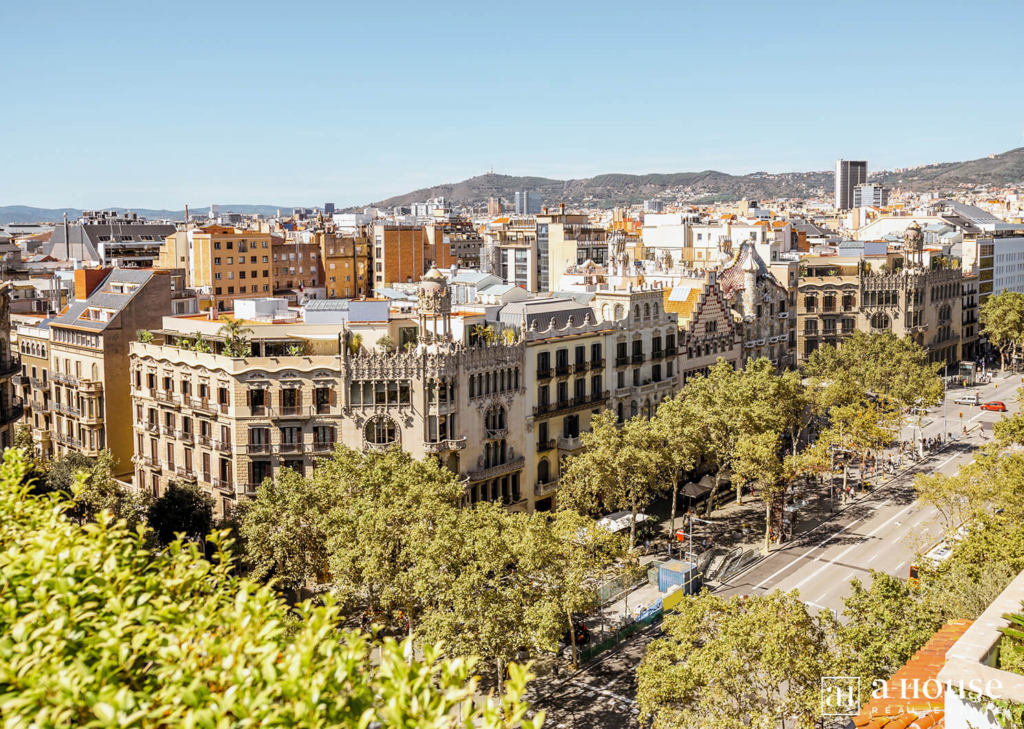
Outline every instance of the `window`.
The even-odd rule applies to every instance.
[[[367,442],[372,444],[381,445],[391,444],[397,442],[397,429],[394,421],[386,416],[380,415],[370,419],[364,429],[364,435]]]

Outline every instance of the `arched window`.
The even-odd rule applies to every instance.
[[[91,367],[91,379],[94,383],[100,381],[98,363],[93,363]]]
[[[500,430],[506,428],[506,415],[504,407],[500,406],[496,406],[488,410],[485,417],[486,427],[488,431]]]
[[[645,419],[650,419],[652,412],[652,408],[650,399],[646,399],[644,403],[642,412]]]
[[[540,484],[544,484],[548,483],[550,474],[550,468],[549,463],[545,458],[538,463],[537,478],[537,482]]]
[[[654,303],[652,307],[652,312],[654,317],[657,318],[659,315],[659,307],[657,303]]]
[[[613,315],[613,310],[610,304],[605,304],[603,308],[603,317],[605,321],[609,321],[613,319],[614,313]]]
[[[636,304],[634,310],[635,318],[639,320],[640,318],[640,308],[639,304]]]
[[[889,317],[885,314],[880,312],[873,315],[871,319],[871,324],[872,328],[882,330],[890,328],[891,323]]]
[[[648,319],[650,316],[650,306],[647,302],[644,305],[644,319]]]
[[[945,305],[940,308],[939,317],[939,321],[943,323],[948,322],[951,318],[951,309],[949,305]]]
[[[639,411],[638,404],[635,400],[631,401],[630,410],[630,417],[632,418],[637,416]]]
[[[620,304],[615,304],[614,315],[615,320],[621,320],[624,316],[624,307]]]
[[[624,414],[624,405],[620,402],[617,407],[617,414],[618,422],[621,423],[625,421]]]
[[[364,433],[367,442],[378,445],[384,445],[397,442],[397,429],[394,421],[390,418],[386,416],[380,415],[370,419],[365,426]]]

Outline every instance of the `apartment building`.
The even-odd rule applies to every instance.
[[[373,288],[377,289],[391,286],[397,283],[416,283],[433,266],[445,270],[456,262],[449,245],[443,238],[435,245],[431,242],[424,225],[392,222],[377,222],[372,227],[373,243],[372,257],[373,263]]]
[[[189,229],[189,265],[188,278],[193,288],[212,298],[214,307],[220,311],[231,311],[237,299],[271,295],[274,283],[272,272],[273,268],[271,244],[272,234],[237,229],[232,227],[217,225]]]
[[[858,330],[869,332],[891,331],[899,336],[910,336],[928,351],[929,361],[952,363],[959,361],[962,320],[963,276],[957,260],[943,255],[931,255],[927,266],[923,261],[921,228],[915,224],[908,228],[902,249],[891,250],[883,243],[877,252],[867,249],[848,249],[849,255],[828,257],[807,257],[802,260],[797,302],[798,310],[797,346],[800,360],[805,361],[820,344],[840,345],[843,338]]]
[[[835,189],[834,206],[836,210],[848,210],[854,207],[854,191],[858,185],[866,182],[868,177],[867,162],[840,159],[835,162],[834,181]]]
[[[320,245],[315,236],[307,235],[303,230],[294,234],[293,238],[289,239],[282,236],[272,235],[271,240],[272,274],[274,295],[286,297],[295,300],[298,294],[308,294],[324,284],[321,274]]]
[[[50,330],[49,369],[51,426],[55,457],[76,450],[93,457],[108,448],[118,463],[115,475],[132,473],[133,433],[123,425],[130,422],[131,404],[129,384],[126,380],[130,343],[135,340],[137,331],[158,326],[163,315],[171,309],[171,277],[164,272],[154,270],[110,269],[75,270],[76,300],[48,324]]]
[[[318,274],[328,298],[353,298],[373,296],[372,251],[372,242],[366,227],[361,227],[354,230],[352,234],[346,234],[333,230],[313,230],[313,242],[318,246],[320,270]]]
[[[706,376],[721,357],[738,369],[743,364],[743,321],[733,313],[720,284],[717,272],[711,269],[704,272],[694,271],[689,280],[662,291],[665,310],[677,317],[680,367],[679,386],[683,386],[695,376]]]
[[[591,223],[588,214],[566,213],[564,204],[560,204],[557,211],[548,211],[536,216],[538,243],[538,266],[549,271],[549,281],[539,281],[541,291],[557,291],[562,289],[562,274],[566,267],[573,264],[582,264],[589,260],[603,265],[608,247],[608,229]]]
[[[39,253],[60,260],[73,260],[108,267],[151,267],[158,261],[166,238],[175,232],[175,225],[149,222],[133,213],[119,213],[115,211],[84,211],[76,224],[56,226],[48,242],[42,246]]]
[[[10,300],[11,282],[5,282],[0,285],[0,448],[6,449],[14,444],[14,429],[24,413],[22,397],[17,393],[14,378],[21,373],[20,359],[16,352],[11,333]]]
[[[491,222],[487,228],[480,257],[481,272],[498,276],[504,283],[517,286],[532,294],[548,289],[542,287],[542,282],[546,282],[548,277],[546,239],[542,266],[537,220],[532,217],[502,217]]]
[[[480,255],[484,240],[470,219],[464,216],[448,212],[442,215],[435,214],[435,220],[425,226],[424,231],[429,245],[435,250],[447,250],[456,263],[461,267],[478,268],[480,264]]]
[[[49,457],[52,452],[52,420],[49,372],[50,362],[50,339],[51,331],[48,327],[32,326],[20,324],[14,328],[14,344],[20,355],[21,373],[13,378],[15,387],[22,400],[24,409],[24,421],[32,430],[36,453],[44,457]]]
[[[975,360],[981,353],[981,345],[980,304],[979,289],[980,283],[978,274],[964,272],[962,279],[961,328],[961,360]]]

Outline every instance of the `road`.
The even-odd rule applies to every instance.
[[[834,518],[766,558],[716,591],[720,596],[762,594],[777,590],[798,590],[804,602],[813,609],[829,609],[840,613],[854,577],[868,583],[872,569],[906,578],[914,552],[939,541],[941,528],[934,510],[915,502],[912,483],[917,473],[954,473],[963,464],[972,461],[975,449],[983,442],[976,427],[969,436],[953,443],[837,512]],[[646,645],[660,634],[658,626],[653,626],[572,678],[538,687],[532,702],[535,708],[547,711],[546,726],[579,729],[586,727],[639,727],[637,720],[635,670],[643,656]],[[946,395],[946,432],[961,432],[959,413],[963,412],[964,426],[979,426],[990,439],[993,425],[1004,415],[953,403],[965,390],[954,390]],[[1011,377],[973,390],[981,393],[982,401],[1002,400],[1010,413],[1017,411],[1016,390],[1021,383],[1020,377]],[[943,432],[943,405],[931,410],[923,431],[925,437],[937,437]],[[911,428],[904,429],[904,438],[911,438]]]

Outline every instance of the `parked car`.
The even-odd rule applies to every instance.
[[[957,404],[978,405],[980,402],[979,394],[975,393],[967,393],[956,398],[954,402]]]
[[[1000,401],[992,401],[982,404],[980,409],[984,410],[1000,412],[1005,412],[1006,408],[1004,403]]]

